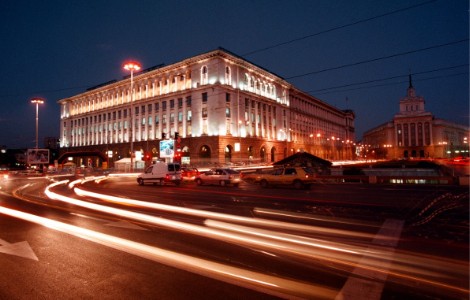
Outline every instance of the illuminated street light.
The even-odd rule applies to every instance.
[[[40,98],[33,98],[32,100],[31,98],[31,103],[36,104],[36,149],[38,149],[38,108],[39,104],[43,104],[44,103],[44,99]]]
[[[131,95],[130,106],[130,114],[129,135],[130,145],[131,165],[130,170],[132,173],[134,168],[134,164],[133,157],[134,159],[133,142],[133,102],[134,98],[133,87],[133,74],[135,71],[139,71],[141,69],[141,65],[137,62],[133,61],[131,61],[124,64],[123,67],[125,70],[130,71],[131,76],[130,79],[130,91]]]

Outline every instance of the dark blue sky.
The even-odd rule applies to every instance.
[[[341,109],[353,109],[356,114],[356,136],[359,141],[364,131],[390,120],[398,110],[398,101],[406,95],[409,72],[413,74],[413,81],[417,94],[425,97],[427,110],[437,117],[465,125],[469,124],[469,5],[467,0],[381,0],[312,0],[178,1],[99,1],[50,1],[2,0],[0,4],[0,54],[2,68],[0,74],[0,144],[12,148],[35,147],[35,106],[29,102],[34,95],[44,97],[47,103],[39,108],[39,142],[41,147],[44,136],[59,136],[59,100],[83,92],[86,88],[127,75],[120,69],[123,62],[130,57],[139,60],[145,68],[162,63],[168,64],[221,47],[225,48],[284,78],[299,88]]]

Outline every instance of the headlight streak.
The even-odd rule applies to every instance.
[[[440,276],[442,279],[442,270],[450,270],[457,276],[466,276],[469,270],[465,267],[466,263],[464,261],[452,260],[449,259],[443,260],[437,257],[424,258],[416,255],[404,253],[400,251],[395,252],[394,261],[398,262],[404,266],[399,269],[404,272],[408,271],[406,266],[414,266],[419,269],[421,275],[436,276]],[[325,218],[292,212],[262,208],[254,208],[255,214],[280,216],[284,216],[290,218],[316,220],[327,222],[331,222],[363,226],[378,227],[379,226],[364,222],[356,222],[351,220],[333,219]],[[380,257],[384,254],[380,251],[370,248],[361,253],[368,255],[369,256]],[[424,269],[428,269],[431,271],[427,273]],[[251,232],[249,229],[247,233]]]
[[[333,229],[315,226],[296,224],[286,222],[255,218],[244,217],[206,211],[155,203],[148,202],[102,194],[88,191],[75,187],[74,190],[77,195],[90,197],[122,204],[155,209],[183,214],[195,216],[204,218],[221,220],[260,226],[271,227],[281,229],[312,233],[316,232],[350,237],[373,238],[373,234],[345,230]]]
[[[329,254],[322,255],[317,251],[313,254],[311,248],[305,249],[305,247],[295,247],[286,243],[277,243],[267,240],[251,238],[244,236],[232,235],[225,232],[216,231],[212,232],[202,230],[199,228],[194,231],[187,228],[188,224],[181,226],[175,224],[177,230],[188,230],[196,234],[212,238],[216,238],[227,241],[229,240],[238,244],[242,242],[245,245],[263,247],[299,256],[322,259],[333,263],[351,267],[358,267],[355,262],[357,259],[345,258],[343,253],[340,259],[338,254],[333,255]],[[287,224],[284,222],[272,221],[257,219],[254,222],[247,218],[185,208],[171,206],[129,199],[122,198],[85,191],[78,188],[74,188],[75,192],[80,195],[93,197],[128,205],[140,206],[193,215],[203,217],[215,216],[219,219],[241,221],[244,223],[256,224],[262,226],[267,226],[266,221],[270,224],[280,223],[282,228],[292,228],[294,224]],[[468,292],[468,290],[460,287],[424,278],[415,277],[421,275],[436,276],[442,278],[442,274],[433,272],[429,272],[425,270],[431,266],[435,266],[436,262],[432,260],[427,261],[428,264],[416,264],[417,268],[410,267],[417,259],[416,255],[409,256],[393,260],[403,262],[406,266],[401,266],[393,264],[392,269],[405,271],[407,274],[398,273],[393,271],[385,271],[380,269],[382,263],[379,261],[369,265],[361,265],[360,268],[366,268],[375,272],[384,273],[413,282],[418,281],[428,284],[460,292]],[[362,255],[380,257],[380,251],[377,249],[368,249],[361,252]],[[152,222],[143,217],[148,215],[133,218],[140,221],[144,220]],[[385,236],[375,235],[375,238],[384,240]],[[169,220],[165,220],[163,226],[169,226]],[[462,270],[459,264],[456,270]]]
[[[190,256],[167,250],[135,242],[57,221],[0,206],[0,213],[4,214],[44,226],[48,228],[81,238],[115,249],[135,255],[166,265],[184,270],[231,284],[258,291],[268,294],[280,297],[287,297],[291,299],[299,298],[317,298],[332,299],[338,292],[338,291],[324,287],[268,275]]]
[[[237,225],[213,220],[207,220],[203,223],[209,227],[261,237],[296,244],[345,253],[351,255],[340,255],[327,252],[325,256],[333,256],[346,262],[345,265],[353,266],[357,259],[358,255],[368,257],[369,260],[360,267],[368,266],[372,268],[379,268],[383,266],[382,263],[383,258],[391,251],[387,248],[381,249],[370,246],[366,249],[359,247],[340,243],[330,242],[314,239],[262,229]],[[439,261],[433,260],[425,260],[415,256],[407,255],[401,255],[395,252],[393,261],[402,263],[392,265],[390,268],[397,271],[437,277],[441,277],[443,273],[423,270],[423,266],[440,271],[448,262],[439,263]],[[462,268],[463,262],[459,262],[452,264],[456,269],[451,269],[458,276],[464,276],[466,268]],[[318,252],[319,258],[322,258],[320,252]],[[338,261],[330,259],[333,263]],[[403,277],[402,273],[397,275]]]
[[[218,221],[211,220],[207,220],[203,223],[209,227],[214,228],[251,235],[296,244],[307,246],[314,248],[318,248],[347,253],[356,255],[361,254],[361,250],[363,250],[363,248],[356,250],[352,250],[346,249],[347,245],[335,246],[331,246],[326,244],[334,244],[328,242],[310,238],[289,234],[285,234],[267,230],[244,226],[237,225]]]
[[[107,176],[112,177],[136,177],[141,173],[111,173]]]
[[[201,226],[175,221],[153,216],[105,206],[99,204],[91,203],[60,195],[50,191],[49,187],[44,191],[49,198],[91,209],[140,221],[147,222],[154,225],[162,226],[176,230],[189,232],[200,236],[227,241],[231,241],[238,244],[242,243],[249,246],[260,246],[297,255],[312,256],[311,249],[307,247],[278,242],[267,239],[261,239],[239,234],[230,233],[226,231],[213,229]],[[54,186],[57,184],[50,185],[50,187]]]
[[[79,184],[84,180],[82,179],[77,179],[73,181],[72,181],[68,184],[68,188],[71,189],[75,187],[75,185]],[[63,182],[68,182],[68,180],[64,180],[66,181],[57,182],[58,184],[56,185],[60,185]],[[50,187],[57,186],[55,185],[51,185]]]
[[[253,211],[256,215],[261,215],[278,216],[296,219],[311,220],[325,222],[331,222],[335,223],[355,225],[368,227],[379,228],[380,226],[376,224],[369,222],[360,222],[360,221],[336,218],[329,218],[321,216],[314,216],[303,213],[298,213],[271,209],[261,208],[254,208]]]

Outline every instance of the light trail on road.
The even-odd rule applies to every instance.
[[[254,290],[279,297],[294,299],[312,298],[325,299],[331,299],[339,293],[336,290],[317,285],[309,284],[260,273],[190,256],[121,238],[38,216],[0,206],[0,213],[44,226],[48,228],[68,234],[135,255],[166,265],[184,270],[231,284]]]
[[[256,215],[272,216],[279,217],[287,218],[287,219],[315,221],[335,223],[343,224],[360,226],[365,227],[380,228],[380,225],[376,223],[356,220],[344,219],[336,217],[331,217],[319,216],[303,213],[298,213],[287,211],[270,209],[262,208],[254,208],[252,212]]]
[[[98,193],[87,191],[74,186],[78,183],[68,185],[74,187],[74,192],[80,196],[86,196],[98,199],[122,204],[148,208],[188,215],[200,217],[234,222],[259,226],[263,226],[281,229],[291,230],[296,232],[319,233],[342,236],[366,238],[371,239],[375,235],[367,233],[328,228],[316,226],[297,224],[258,218],[250,218],[232,215],[187,208],[156,203],[126,198],[119,197]]]
[[[317,240],[306,248],[293,244],[300,244],[305,243],[305,236],[301,240],[278,243],[284,238],[275,237],[276,242],[272,241],[273,237],[258,239],[253,239],[253,233],[259,229],[248,227],[247,231],[242,236],[229,234],[235,230],[230,228],[234,224],[227,224],[223,232],[217,231],[209,231],[199,228],[192,232],[198,234],[204,233],[203,235],[210,238],[219,238],[225,241],[231,241],[238,244],[242,243],[248,246],[264,247],[273,251],[280,251],[296,255],[329,261],[332,263],[344,265],[349,268],[354,267],[358,268],[356,263],[360,257],[368,257],[367,264],[362,264],[359,268],[372,270],[373,272],[386,273],[395,277],[408,280],[410,282],[414,282],[418,281],[424,284],[432,285],[440,288],[452,290],[458,293],[468,293],[468,289],[421,277],[419,276],[428,276],[436,279],[443,276],[438,270],[450,262],[448,261],[440,263],[433,259],[427,260],[415,255],[399,255],[398,259],[393,259],[394,263],[390,268],[394,271],[382,270],[381,267],[382,263],[380,257],[387,253],[388,249],[383,254],[380,248],[370,248],[366,249],[358,247],[352,248],[351,246],[338,243],[319,244]],[[184,213],[207,218],[216,216],[217,218],[226,220],[244,218],[236,216],[171,206],[106,195],[85,191],[75,187],[74,189],[78,195],[87,196],[123,204],[158,209],[162,209],[173,212]],[[460,274],[465,271],[461,263],[457,261],[452,265],[456,267],[451,270],[451,273]],[[317,250],[312,252],[313,247],[328,249],[330,253]],[[374,238],[386,241],[388,237],[379,235]],[[205,225],[214,225],[216,221],[207,220]],[[181,230],[180,225],[175,225],[174,229]],[[262,226],[267,226],[262,219]],[[354,256],[346,257],[345,253]],[[290,225],[283,228],[291,228]],[[136,220],[142,220],[137,217]],[[252,223],[251,220],[246,223]]]
[[[314,249],[315,247],[289,243],[263,238],[256,238],[242,234],[233,233],[228,231],[213,229],[202,226],[176,221],[166,219],[149,215],[106,206],[79,200],[52,192],[50,189],[55,186],[68,183],[66,182],[58,182],[47,187],[45,193],[50,199],[59,200],[64,202],[98,211],[132,219],[141,222],[147,222],[147,223],[193,234],[213,239],[218,239],[227,242],[231,242],[238,245],[242,244],[250,247],[255,246],[260,247],[274,251],[279,251],[290,254],[310,258],[325,259],[328,255],[324,253],[325,249]],[[348,253],[348,250],[343,251]],[[127,200],[125,203],[128,204]]]

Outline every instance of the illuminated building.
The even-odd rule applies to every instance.
[[[402,98],[399,103],[399,113],[394,116],[393,120],[369,130],[363,134],[362,149],[362,155],[369,158],[386,159],[416,159],[439,158],[447,158],[459,156],[469,156],[468,138],[469,136],[469,127],[436,118],[431,112],[425,111],[425,101],[423,97],[417,96],[410,75],[409,84],[406,97]]]
[[[224,49],[215,50],[168,65],[159,65],[133,74],[133,97],[131,97],[129,76],[117,81],[112,81],[87,90],[83,93],[58,101],[61,107],[60,141],[62,153],[84,153],[102,153],[93,158],[93,165],[98,166],[110,153],[110,163],[120,158],[129,157],[129,137],[133,138],[134,150],[159,158],[159,140],[177,137],[175,153],[192,164],[274,162],[299,151],[305,151],[328,160],[352,158],[354,135],[354,112],[340,110],[298,89],[282,78]],[[130,118],[130,107],[133,107],[133,118]],[[135,122],[134,126],[128,126],[131,119]]]

